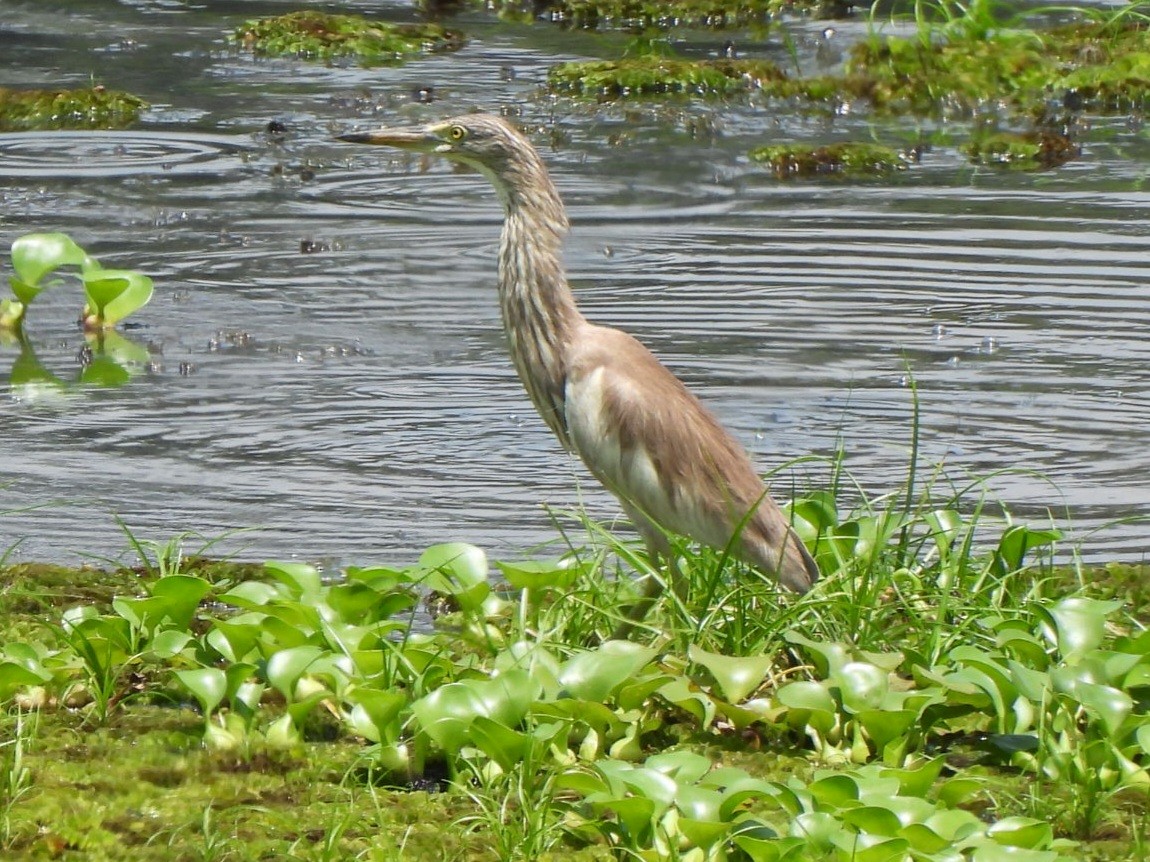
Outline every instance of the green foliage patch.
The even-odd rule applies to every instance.
[[[145,101],[129,93],[93,86],[94,87],[61,90],[47,89],[24,90],[0,87],[0,132],[60,129],[114,129],[128,127],[134,123],[148,106]]]
[[[414,56],[432,51],[457,50],[463,43],[462,33],[433,24],[394,24],[365,18],[357,15],[333,14],[316,11],[299,11],[278,16],[247,21],[232,33],[231,39],[260,56],[285,56],[327,62],[347,58],[354,59],[365,66],[395,64]]]

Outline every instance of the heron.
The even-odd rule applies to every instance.
[[[478,169],[494,186],[505,213],[498,255],[498,294],[507,345],[518,376],[536,410],[564,448],[580,458],[593,476],[617,498],[645,544],[652,565],[639,600],[627,610],[615,637],[625,637],[638,625],[669,581],[680,596],[685,585],[668,536],[673,533],[730,553],[798,594],[807,592],[819,576],[818,566],[765,485],[746,451],[699,399],[641,343],[627,332],[590,322],[579,310],[562,263],[562,245],[570,224],[562,200],[539,153],[519,130],[499,116],[475,113],[414,127],[384,128],[340,135],[343,142],[379,145],[438,156]]]

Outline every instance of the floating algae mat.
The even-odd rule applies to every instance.
[[[394,24],[372,20],[356,15],[330,14],[313,11],[300,11],[279,16],[247,21],[234,32],[232,39],[260,56],[286,56],[328,62],[339,59],[355,59],[365,66],[399,63],[412,56],[429,52],[458,49],[463,43],[463,35],[435,24]]]
[[[660,56],[558,64],[549,71],[548,84],[554,91],[601,98],[618,98],[667,94],[736,95],[756,88],[776,98],[798,98],[822,105],[863,99],[884,114],[965,115],[1001,105],[1019,115],[1040,116],[1052,98],[1077,106],[1104,110],[1143,103],[1150,92],[1150,31],[1140,27],[1094,24],[1035,31],[1003,30],[976,37],[958,33],[939,40],[874,35],[853,47],[843,76],[790,76],[769,61],[724,59],[690,60]]]
[[[787,80],[786,76],[775,63],[763,60],[737,60],[731,59],[691,61],[653,55],[616,61],[570,62],[551,67],[548,74],[548,83],[553,90],[610,99],[632,96],[670,94],[697,94],[728,95]]]
[[[973,161],[979,164],[1009,168],[1015,170],[1039,170],[1057,167],[1077,157],[1081,149],[1065,135],[1046,130],[1036,130],[1023,133],[1000,132],[977,135],[959,148]]]
[[[148,103],[132,94],[96,87],[64,90],[46,89],[22,90],[0,87],[0,132],[65,129],[108,129],[123,128],[135,122]]]
[[[750,158],[766,165],[778,178],[807,177],[830,175],[853,178],[884,175],[907,167],[907,160],[896,150],[878,145],[859,142],[845,142],[812,148],[794,144],[764,146],[751,151]]]

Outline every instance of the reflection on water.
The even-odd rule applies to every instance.
[[[144,4],[99,4],[81,28],[41,4],[8,4],[4,28],[23,27],[30,38],[3,42],[21,80],[86,81],[94,71],[107,85],[137,92],[158,107],[135,132],[0,135],[2,243],[33,230],[64,230],[110,266],[129,266],[156,278],[156,296],[126,336],[149,355],[123,387],[68,386],[66,399],[32,398],[16,369],[33,353],[45,379],[80,380],[87,345],[73,324],[74,308],[39,300],[26,345],[0,345],[0,367],[12,368],[0,407],[8,458],[0,510],[54,504],[2,517],[6,537],[28,536],[17,556],[60,559],[76,553],[115,554],[125,547],[110,512],[151,538],[258,527],[230,544],[251,557],[290,556],[399,564],[437,540],[469,540],[509,557],[556,536],[545,507],[585,503],[595,516],[611,518],[618,508],[554,442],[522,393],[505,354],[494,291],[499,208],[485,180],[440,164],[336,143],[332,133],[379,120],[431,118],[476,107],[513,110],[533,130],[572,212],[567,264],[588,316],[633,331],[705,398],[768,469],[845,444],[848,466],[871,495],[893,491],[903,479],[911,435],[909,375],[919,387],[925,460],[944,463],[947,488],[978,478],[1024,519],[1071,516],[1077,533],[1150,510],[1146,275],[1149,253],[1144,137],[1121,118],[1098,120],[1099,142],[1057,175],[1004,175],[968,168],[949,147],[926,152],[919,167],[880,185],[778,184],[743,155],[764,136],[780,139],[912,134],[868,125],[864,118],[804,116],[754,104],[602,111],[539,98],[537,86],[549,62],[595,51],[585,35],[470,20],[473,39],[463,51],[394,69],[325,68],[256,61],[228,50],[219,36],[253,4]],[[1089,537],[1087,555],[1139,559],[1144,526],[1129,522]],[[780,487],[822,482],[826,468],[812,461],[781,473]],[[413,94],[430,85],[440,101],[420,105]]]

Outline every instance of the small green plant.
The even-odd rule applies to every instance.
[[[62,267],[76,267],[87,299],[81,314],[81,321],[85,330],[98,331],[109,328],[147,304],[153,294],[153,282],[149,277],[132,270],[105,269],[65,233],[34,233],[18,237],[11,246],[11,258],[15,274],[8,279],[15,298],[0,301],[0,328],[18,331],[21,327],[28,307],[45,288],[61,284],[61,279],[44,280]]]
[[[0,745],[0,849],[9,849],[13,840],[13,811],[22,798],[32,790],[32,774],[26,762],[27,751],[36,729],[36,715],[24,711],[17,707],[13,714],[6,718],[14,723],[9,737],[6,731]]]

